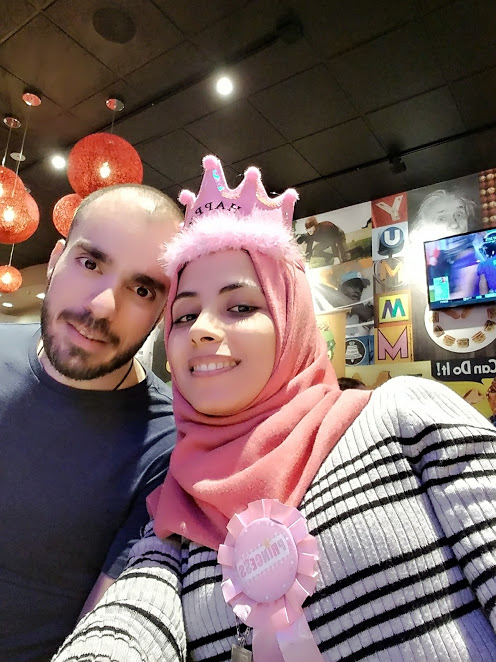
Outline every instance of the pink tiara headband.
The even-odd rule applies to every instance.
[[[167,246],[164,258],[167,275],[172,276],[187,263],[206,254],[231,249],[243,249],[249,252],[255,251],[268,255],[274,259],[294,263],[303,269],[302,256],[292,234],[292,221],[294,206],[298,196],[294,189],[289,189],[275,198],[269,198],[262,183],[260,171],[254,167],[247,168],[240,186],[231,190],[227,185],[221,163],[216,156],[206,156],[203,160],[204,174],[197,197],[191,191],[183,190],[179,196],[179,201],[186,206],[184,227]]]

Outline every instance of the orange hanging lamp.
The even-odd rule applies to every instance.
[[[0,266],[0,292],[5,293],[11,293],[17,290],[21,287],[22,283],[22,276],[20,272],[16,268],[11,265],[4,266]]]
[[[75,214],[82,200],[81,196],[75,193],[64,196],[58,200],[53,209],[52,217],[54,225],[58,231],[63,237],[67,237],[71,225]]]
[[[68,179],[74,191],[83,198],[101,188],[117,184],[128,183],[141,183],[143,178],[143,167],[139,155],[133,146],[121,137],[108,133],[98,133],[87,136],[76,143],[69,153],[67,172]]]

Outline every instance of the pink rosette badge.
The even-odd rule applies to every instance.
[[[302,609],[303,601],[314,592],[317,580],[316,563],[318,559],[317,540],[308,533],[307,522],[296,508],[287,506],[274,499],[263,499],[250,503],[245,511],[232,517],[227,526],[228,532],[224,544],[219,545],[218,560],[223,569],[222,591],[226,602],[231,605],[236,616],[244,623],[253,628],[253,662],[322,662],[322,657],[315,642]]]

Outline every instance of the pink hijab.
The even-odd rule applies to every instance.
[[[200,414],[182,396],[173,380],[174,409],[178,435],[165,482],[150,495],[148,502],[156,534],[163,539],[174,532],[215,550],[225,540],[227,523],[234,513],[243,511],[249,502],[263,498],[274,498],[287,505],[298,507],[323,462],[368,401],[371,392],[356,390],[340,391],[326,351],[326,345],[317,328],[308,281],[301,267],[293,261],[274,258],[250,248],[249,252],[274,321],[277,340],[275,366],[267,384],[252,404],[234,415],[217,417]],[[166,311],[166,343],[171,324],[171,307],[176,295],[181,265],[176,264]]]

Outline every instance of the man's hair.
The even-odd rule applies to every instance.
[[[354,378],[345,377],[341,377],[337,379],[341,391],[352,389],[358,389],[365,388],[365,384],[359,380]]]
[[[161,191],[146,185],[129,183],[131,184],[119,184],[99,189],[85,197],[77,209],[67,237],[67,243],[77,227],[84,219],[88,207],[97,200],[106,196],[113,196],[121,192],[135,193],[138,199],[150,202],[149,216],[166,215],[178,225],[184,220],[184,215],[177,204],[167,195]]]
[[[476,205],[474,201],[463,196],[455,190],[451,191],[444,189],[439,189],[428,194],[422,202],[416,216],[415,220],[419,222],[426,220],[430,220],[430,210],[433,203],[451,198],[456,198],[460,201],[469,222],[475,217]]]
[[[311,227],[315,227],[319,224],[314,216],[312,216],[305,221],[305,228],[308,229]]]

